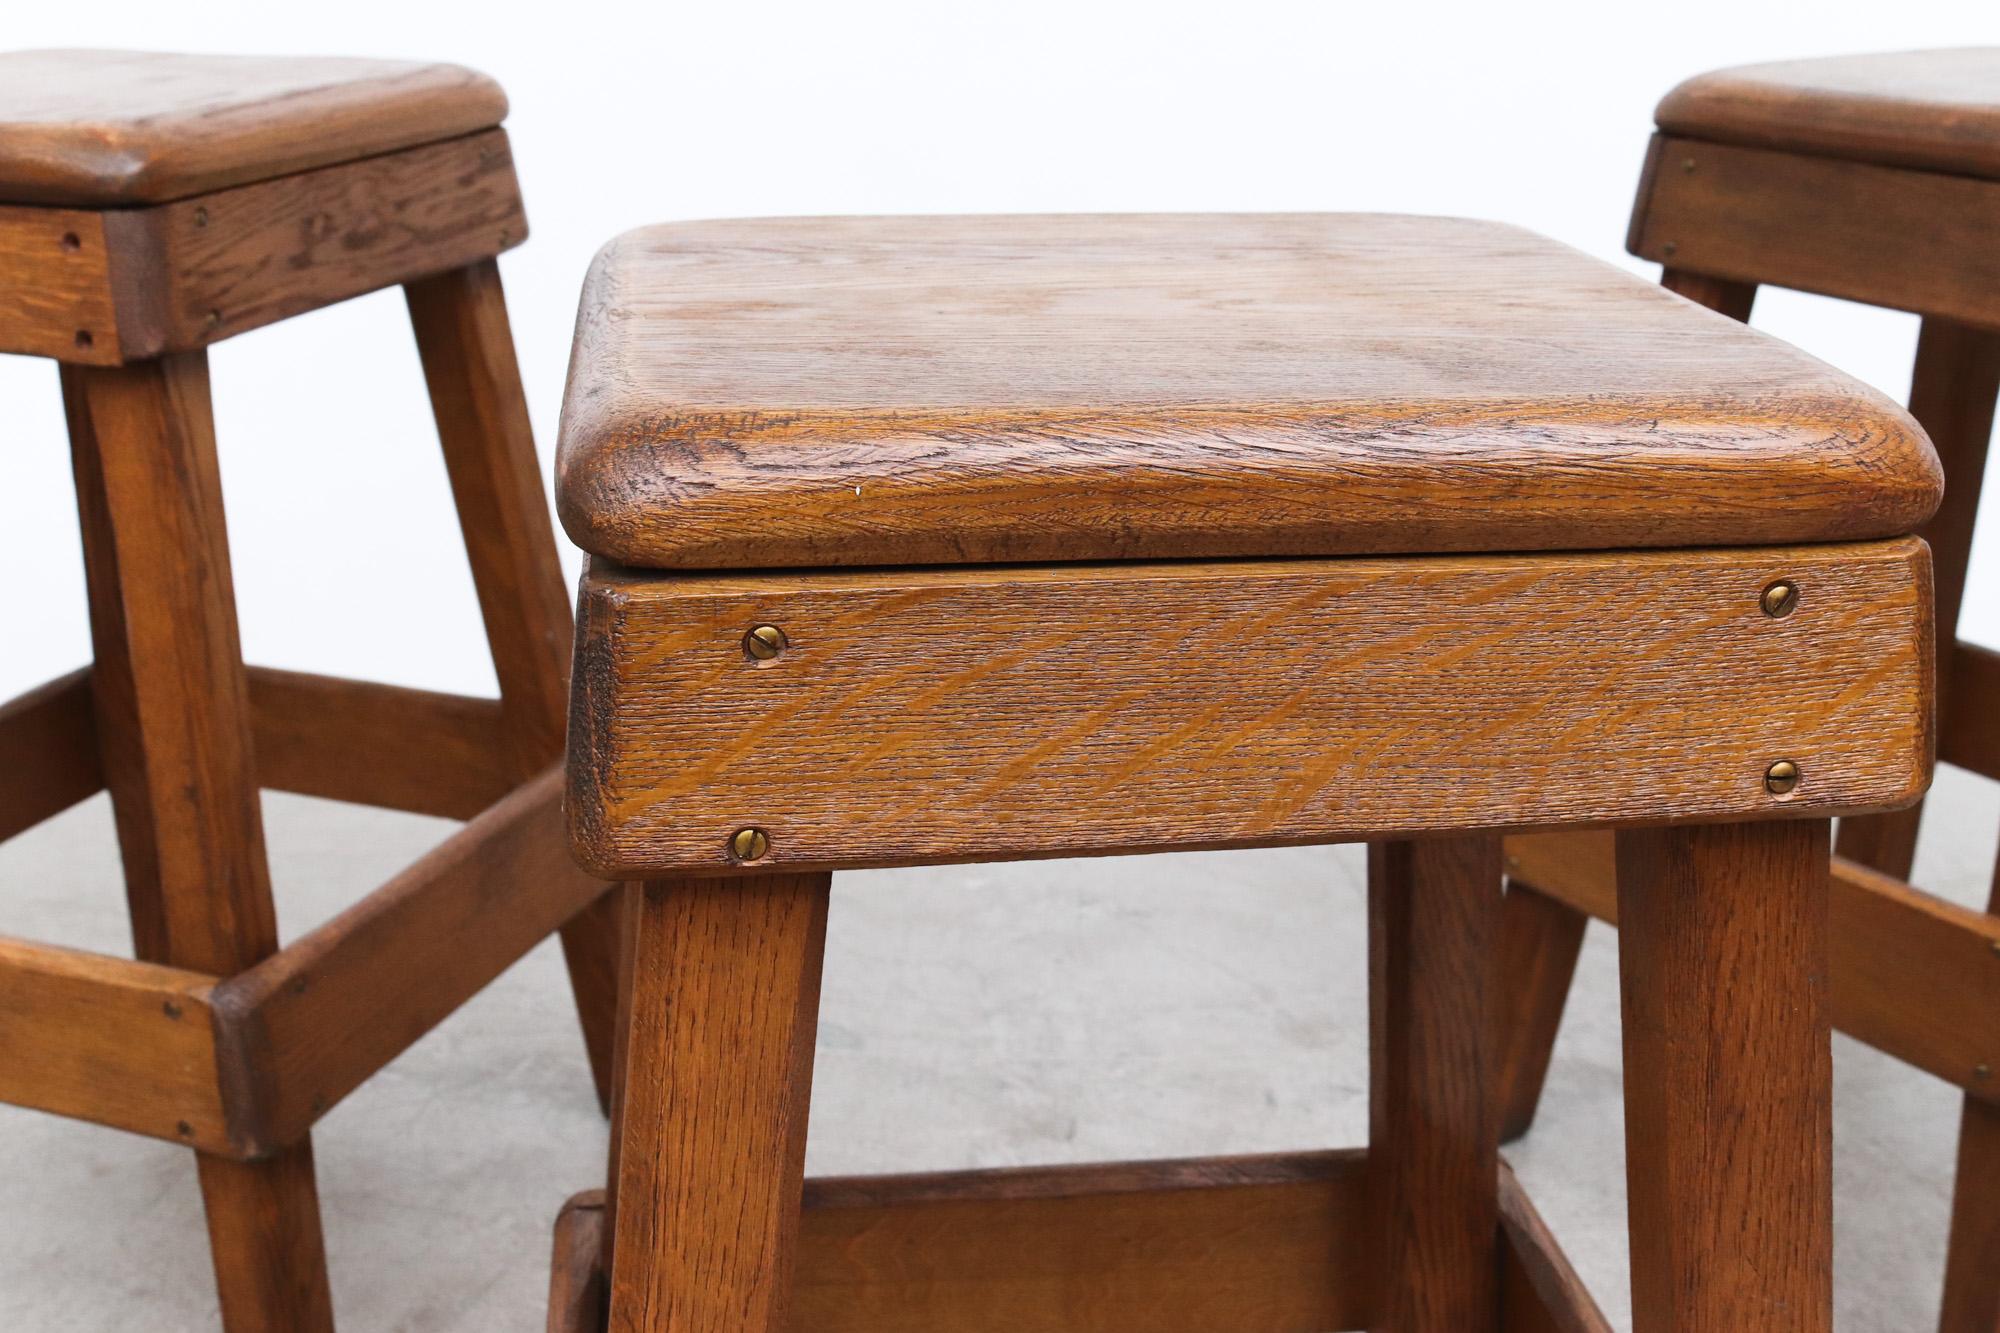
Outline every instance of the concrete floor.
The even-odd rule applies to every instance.
[[[1281,1150],[1361,1142],[1366,1128],[1365,955],[1359,849],[1307,849],[851,875],[835,892],[808,1169],[822,1174]],[[325,1118],[315,1138],[337,1310],[346,1330],[489,1333],[541,1327],[550,1223],[565,1196],[598,1181],[605,1146],[556,949],[546,944]],[[0,1330],[213,1329],[215,1305],[191,1161],[174,1146],[0,1107]],[[1958,1101],[1951,1089],[1842,1038],[1836,1044],[1840,1319],[1843,1330],[1922,1331],[1935,1320]],[[1626,1327],[1615,935],[1593,927],[1536,1132],[1509,1154],[1614,1323]],[[0,932],[117,953],[127,946],[107,805],[101,797],[0,848]],[[443,834],[443,822],[274,795],[265,802],[286,935],[321,921]],[[2000,787],[1953,773],[1942,774],[1919,876],[1959,902],[1982,903],[2000,823]]]

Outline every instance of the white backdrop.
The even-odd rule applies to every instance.
[[[1924,46],[2000,43],[2000,13],[1989,0],[1779,4],[1682,0],[1675,4],[1083,4],[612,4],[578,0],[511,9],[352,0],[341,5],[100,3],[8,6],[8,44],[423,57],[461,61],[498,76],[513,98],[510,121],[533,237],[502,263],[544,464],[550,455],[578,283],[593,250],[615,232],[653,220],[791,212],[1356,209],[1477,214],[1524,224],[1621,263],[1625,219],[1655,100],[1683,75],[1748,60]],[[213,351],[215,394],[246,650],[252,661],[449,689],[491,689],[476,612],[400,296],[391,291],[241,337]],[[53,367],[0,356],[0,698],[81,663],[89,650],[72,492]],[[1915,318],[1767,291],[1755,322],[1900,397],[1906,392]],[[2000,644],[2000,484],[1986,504],[1968,636]]]

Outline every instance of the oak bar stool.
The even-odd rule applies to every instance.
[[[59,360],[82,519],[96,664],[0,707],[0,837],[12,836],[108,786],[123,854],[138,962],[0,938],[0,1099],[184,1143],[196,1149],[225,1326],[245,1330],[325,1330],[332,1324],[308,1130],[318,1117],[554,929],[561,928],[594,1065],[609,1074],[617,961],[601,886],[569,861],[558,808],[570,622],[494,257],[526,236],[497,84],[449,65],[80,52],[0,54],[0,350]],[[205,346],[227,336],[399,282],[405,286],[500,684],[496,701],[254,668],[241,659],[215,451]],[[434,851],[341,916],[280,949],[259,814],[259,785],[470,821]]]
[[[1491,223],[1371,216],[802,219],[670,226],[628,234],[600,255],[584,294],[559,462],[559,512],[591,557],[581,596],[568,797],[574,847],[593,874],[643,882],[628,893],[629,1005],[609,1193],[578,1196],[558,1222],[550,1327],[596,1332],[1023,1330],[1468,1333],[1605,1327],[1498,1157],[1488,1007],[1501,914],[1501,830],[1615,826],[1623,876],[1631,1208],[1639,1330],[1826,1330],[1831,1315],[1829,1037],[1823,992],[1829,816],[1914,801],[1932,763],[1929,560],[1913,531],[1938,503],[1936,459],[1904,412],[1806,356],[1551,242]],[[1371,1142],[1367,1151],[801,1182],[830,872],[857,867],[1361,840],[1370,845]]]
[[[2000,377],[2000,48],[1794,61],[1702,74],[1663,99],[1627,241],[1633,254],[1662,263],[1667,287],[1745,321],[1760,283],[1789,287],[1922,314],[1910,407],[1936,444],[1949,483],[1941,511],[1920,531],[1935,551],[1943,761],[2000,779],[2000,653],[1955,640]],[[2000,1078],[2000,915],[1972,912],[1910,887],[1921,806],[1842,822],[1832,869],[1833,1018],[1844,1031],[1964,1089],[1965,1100],[1942,1326],[1945,1333],[2000,1331]],[[1508,1039],[1502,1061],[1506,1138],[1525,1132],[1534,1113],[1587,918],[1616,919],[1608,838],[1517,838],[1507,844],[1514,889],[1506,909]],[[2000,914],[2000,867],[1992,911]]]

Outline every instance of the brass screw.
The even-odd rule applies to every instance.
[[[1692,157],[1684,159],[1682,166],[1685,173],[1693,173],[1696,169],[1696,161]]]
[[[1768,791],[1774,794],[1781,795],[1789,793],[1797,787],[1801,776],[1800,769],[1793,761],[1781,760],[1770,765],[1765,776],[1765,785]]]
[[[187,1122],[183,1120],[176,1123],[176,1130],[179,1135],[184,1138],[191,1138],[194,1133],[193,1127]]]
[[[165,1016],[171,1020],[177,1020],[181,1018],[183,1012],[180,1006],[172,1000],[163,1002],[162,1009]]]
[[[1982,1081],[1989,1080],[1992,1076],[1992,1070],[1990,1066],[1985,1064],[1981,1064],[1975,1067],[1974,1073],[1976,1078]]]
[[[2000,956],[2000,940],[1995,940],[1990,943],[1991,950],[1996,956]]]
[[[733,857],[740,861],[750,862],[763,858],[769,850],[769,837],[763,829],[752,827],[747,827],[737,831],[730,840],[729,849]]]
[[[1799,605],[1800,593],[1796,584],[1788,580],[1780,580],[1769,585],[1762,593],[1761,606],[1764,613],[1771,618],[1782,618],[1791,614]]]
[[[198,207],[194,214],[194,225],[198,228],[204,228],[208,226],[209,222],[208,210],[204,207]]]
[[[1678,251],[1678,246],[1677,242],[1671,241],[1667,241],[1662,245],[1663,253],[1668,256],[1674,255]]]
[[[768,661],[782,653],[788,645],[787,637],[780,628],[772,625],[759,625],[749,631],[744,637],[743,646],[747,655],[755,660]]]

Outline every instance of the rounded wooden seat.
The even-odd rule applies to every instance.
[[[334,58],[191,55],[85,50],[0,53],[0,203],[103,207],[159,203],[456,137],[500,124],[508,108],[504,92],[491,78],[457,65]]]
[[[826,566],[1733,545],[1862,539],[1906,532],[1936,507],[1939,477],[1927,443],[1902,409],[1805,355],[1566,247],[1504,225],[1442,218],[1304,215],[810,219],[685,223],[631,232],[600,254],[585,292],[559,466],[561,515],[579,546],[627,565],[665,568]]]
[[[1903,52],[1776,62],[1708,72],[1681,83],[1662,100],[1657,113],[1658,126],[1667,133],[1720,142],[2000,179],[2000,47]]]

